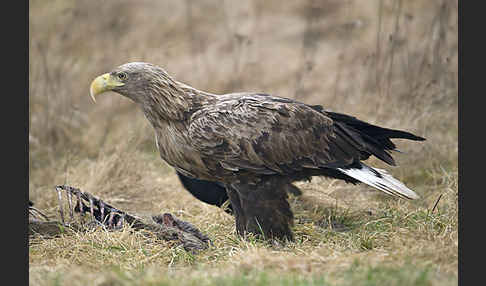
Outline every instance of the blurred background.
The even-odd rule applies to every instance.
[[[94,105],[89,96],[89,84],[97,76],[127,62],[144,61],[162,66],[176,79],[199,89],[219,94],[228,92],[253,91],[297,99],[306,103],[323,105],[327,109],[348,114],[381,126],[406,130],[428,139],[423,143],[395,141],[403,154],[395,154],[400,167],[390,171],[426,198],[443,175],[457,177],[458,119],[458,12],[457,1],[382,0],[288,1],[271,0],[261,1],[212,0],[148,1],[29,0],[29,196],[40,209],[54,210],[57,203],[53,185],[67,184],[92,193],[118,206],[128,209],[151,211],[165,209],[197,214],[210,208],[183,192],[173,170],[160,159],[155,148],[153,131],[137,106],[127,99],[114,93],[103,94]]]

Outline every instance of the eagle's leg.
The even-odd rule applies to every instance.
[[[293,222],[293,214],[287,199],[287,193],[283,184],[274,179],[269,179],[256,184],[233,184],[231,193],[236,192],[239,199],[238,211],[235,212],[237,229],[239,234],[243,234],[247,232],[261,235],[265,238],[273,238],[293,240],[293,235],[291,229]],[[234,204],[233,200],[230,195],[231,204]],[[242,215],[239,214],[241,209]]]
[[[236,222],[236,229],[238,234],[240,235],[244,235],[245,231],[245,215],[243,210],[241,206],[241,203],[239,195],[237,189],[236,189],[230,185],[226,185],[226,191],[228,195],[230,202],[232,206]]]

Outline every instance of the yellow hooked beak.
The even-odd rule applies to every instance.
[[[90,95],[93,101],[96,103],[95,96],[104,92],[109,91],[116,87],[125,85],[123,84],[125,83],[120,82],[117,78],[112,76],[108,73],[101,75],[94,79],[90,87]]]

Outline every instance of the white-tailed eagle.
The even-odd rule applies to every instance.
[[[384,128],[370,124],[348,115],[327,111],[320,105],[310,105],[290,99],[258,93],[237,93],[218,95],[198,90],[175,80],[162,68],[148,63],[135,62],[122,65],[109,72],[98,77],[92,82],[90,92],[94,101],[96,95],[108,91],[113,91],[129,98],[139,105],[155,131],[157,145],[161,158],[185,176],[224,184],[236,219],[236,228],[239,234],[247,232],[262,234],[267,238],[282,238],[293,239],[292,231],[293,215],[287,200],[288,187],[295,181],[308,179],[314,175],[340,179],[353,184],[362,182],[393,196],[409,199],[417,199],[418,195],[385,171],[365,165],[362,161],[374,156],[391,165],[396,165],[390,153],[396,147],[390,138],[400,138],[421,141],[425,139],[408,132]]]

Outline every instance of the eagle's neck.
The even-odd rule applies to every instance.
[[[144,97],[144,101],[141,105],[143,112],[155,129],[168,124],[182,122],[188,119],[192,113],[196,111],[201,107],[207,104],[210,104],[216,100],[216,95],[198,90],[187,85],[170,79],[162,82],[156,82],[153,88],[148,89],[149,96]]]

